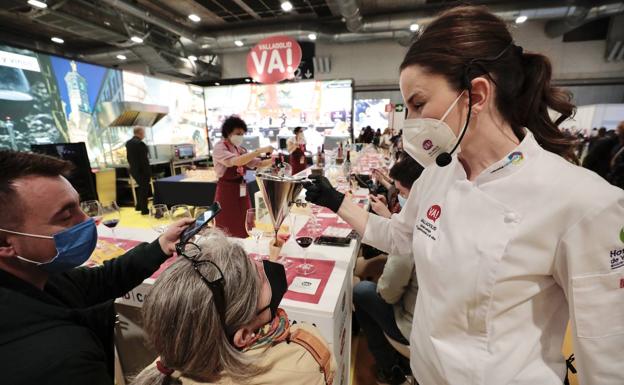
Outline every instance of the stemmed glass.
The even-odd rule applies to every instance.
[[[296,243],[304,250],[303,257],[303,263],[297,266],[297,272],[303,275],[307,275],[311,274],[316,270],[314,265],[308,263],[307,258],[307,251],[308,247],[312,245],[316,237],[317,231],[316,223],[313,221],[306,234],[305,232],[300,235],[295,237]]]
[[[173,221],[176,221],[185,218],[192,218],[192,216],[188,207],[189,206],[183,205],[173,205],[170,212],[172,222]]]
[[[85,214],[93,219],[97,227],[101,223],[102,219],[102,207],[99,201],[95,200],[87,200],[89,201],[84,201],[80,203],[80,207]],[[97,250],[102,248],[99,238],[96,244]]]
[[[102,206],[102,215],[103,213],[102,219],[103,219],[102,223],[112,231],[114,245],[120,246],[119,245],[115,231],[115,228],[118,224],[120,220],[120,209],[116,202],[112,201],[110,205],[106,206]]]
[[[171,222],[171,218],[169,210],[165,204],[156,204],[151,207],[150,212],[150,219],[151,225],[154,230],[159,233],[163,233]]]
[[[262,229],[258,228],[258,223],[256,217],[256,210],[252,208],[247,210],[246,213],[245,223],[245,227],[247,234],[255,240],[256,248],[255,246],[256,255],[253,260],[259,261],[263,260],[260,254],[259,242],[263,234]]]

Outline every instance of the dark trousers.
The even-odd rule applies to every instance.
[[[148,207],[148,199],[150,191],[150,179],[143,177],[138,178],[133,175],[133,177],[138,185],[136,191],[136,204],[135,208],[145,214],[149,212]]]
[[[384,335],[384,333],[394,340],[403,344],[410,344],[407,340],[401,333],[396,323],[393,306],[385,302],[379,295],[376,290],[376,283],[368,281],[363,281],[354,286],[353,298],[355,309],[355,314],[360,325],[367,339],[369,349],[375,359],[377,364],[380,368],[388,371],[402,359],[400,354],[391,346]]]

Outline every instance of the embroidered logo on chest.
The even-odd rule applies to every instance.
[[[426,236],[431,239],[435,241],[436,239],[436,233],[438,228],[435,223],[440,217],[442,212],[442,208],[438,205],[434,204],[427,210],[426,214],[426,218],[421,218],[417,224],[417,230],[421,232]]]
[[[623,266],[624,266],[624,248],[622,249],[617,249],[611,250],[609,255],[610,259],[610,265],[612,270],[619,268]],[[624,227],[620,230],[619,237],[620,241],[624,244]]]

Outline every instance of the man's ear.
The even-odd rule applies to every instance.
[[[0,236],[0,258],[14,258],[17,254],[15,250],[7,238],[1,235]]]
[[[249,345],[255,336],[255,333],[248,327],[244,326],[236,331],[234,335],[233,340],[234,345],[238,348],[243,348]]]

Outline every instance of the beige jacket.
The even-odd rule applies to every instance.
[[[319,363],[312,353],[299,343],[294,342],[292,336],[290,342],[279,343],[268,348],[253,349],[245,353],[257,358],[257,365],[273,367],[269,371],[250,379],[245,385],[329,385]],[[299,329],[309,336],[312,336],[316,343],[315,354],[322,357],[319,361],[325,361],[327,369],[331,367],[329,377],[331,383],[336,367],[336,363],[332,353],[327,344],[315,327],[305,324],[297,324],[291,327],[291,335],[296,336]],[[226,377],[215,383],[199,383],[184,377],[179,377],[183,385],[236,385],[240,384]],[[178,372],[174,372],[173,377],[180,374]]]
[[[412,254],[400,255],[393,255],[389,255],[382,274],[378,281],[377,290],[381,297],[389,304],[393,304],[395,317],[397,325],[403,336],[409,340],[418,289],[418,284],[414,267],[414,260]]]

